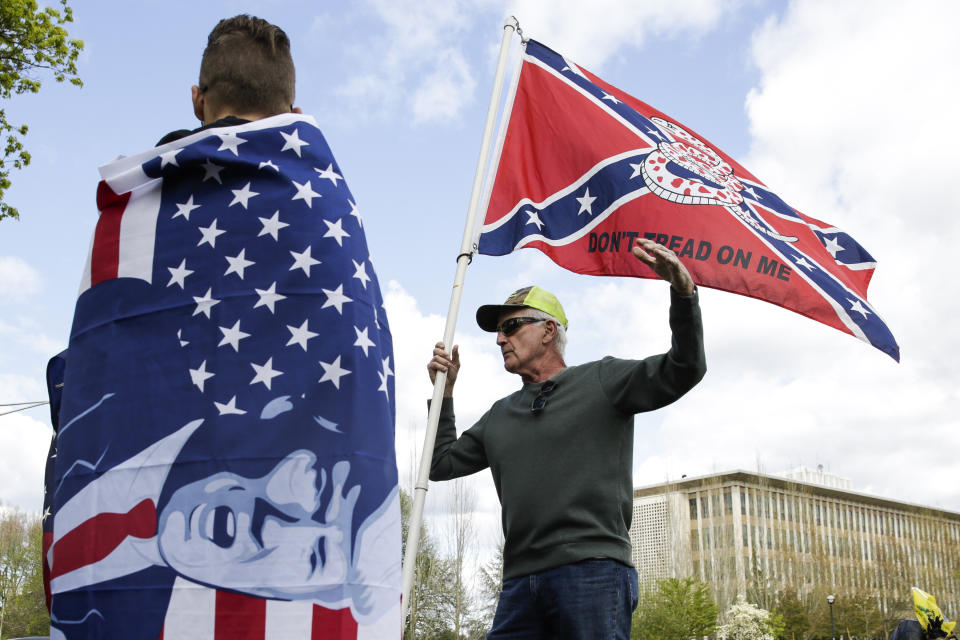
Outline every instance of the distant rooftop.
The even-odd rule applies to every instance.
[[[851,479],[839,475],[824,471],[822,465],[818,465],[816,470],[802,465],[793,469],[773,473],[773,475],[810,484],[850,491],[853,489],[853,484]]]

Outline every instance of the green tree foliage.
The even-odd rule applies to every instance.
[[[803,640],[811,626],[810,618],[807,609],[795,590],[791,589],[785,589],[778,594],[775,610],[783,622],[783,631],[777,636],[778,640]]]
[[[712,634],[716,628],[718,609],[711,597],[709,588],[707,584],[689,577],[684,579],[672,578],[659,580],[654,590],[642,594],[637,609],[634,613],[631,640],[685,640]]]
[[[49,70],[57,82],[67,81],[77,86],[83,86],[77,74],[76,62],[83,45],[81,40],[70,39],[64,25],[73,21],[73,13],[66,0],[59,0],[62,10],[51,7],[39,8],[36,0],[1,0],[0,5],[0,101],[22,93],[37,93],[41,86],[36,71]],[[4,151],[0,158],[0,217],[19,217],[19,211],[2,200],[10,185],[9,174],[12,168],[19,169],[29,164],[31,157],[20,139],[29,131],[26,124],[17,125],[9,122],[4,109],[0,108],[0,147]]]
[[[0,608],[0,637],[6,638],[33,635],[45,635],[49,633],[49,618],[46,609],[41,568],[42,530],[40,516],[29,516],[20,511],[7,509],[0,506]]]
[[[420,542],[414,573],[414,581],[404,635],[405,640],[456,640],[453,627],[454,613],[457,598],[454,560],[442,557],[424,524],[421,525]],[[412,500],[405,492],[401,491],[401,501],[403,548],[405,552]]]

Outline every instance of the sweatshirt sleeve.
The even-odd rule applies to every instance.
[[[606,358],[601,361],[600,375],[601,383],[609,399],[618,409],[627,413],[638,413],[657,409],[674,402],[695,386],[705,376],[706,366],[701,315],[697,291],[691,296],[682,296],[671,288],[671,303],[669,317],[671,332],[671,347],[668,352],[639,360],[625,360]]]
[[[432,460],[430,476],[430,481],[447,480],[471,474],[486,468],[488,464],[482,442],[482,431],[487,415],[483,416],[478,423],[457,438],[452,398],[443,398]]]

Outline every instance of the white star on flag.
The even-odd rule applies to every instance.
[[[838,252],[844,250],[844,249],[837,241],[836,235],[834,238],[824,238],[824,245],[827,250],[832,256],[835,260]]]
[[[576,199],[581,205],[578,215],[579,215],[585,212],[589,215],[593,215],[592,212],[592,203],[598,198],[594,197],[591,197],[589,193],[589,188],[587,188],[583,196]]]
[[[265,306],[269,309],[271,313],[275,313],[275,309],[274,306],[277,301],[285,299],[287,297],[275,292],[276,282],[275,282],[267,289],[263,290],[254,288],[259,297],[258,301],[253,308]]]
[[[221,416],[226,415],[243,415],[248,413],[244,410],[237,408],[236,403],[236,396],[233,396],[226,404],[214,402],[216,408]]]
[[[377,346],[368,336],[368,328],[366,327],[361,331],[358,327],[354,326],[357,338],[353,346],[360,347],[363,351],[365,356],[368,356],[368,348]]]
[[[855,311],[860,313],[865,320],[871,312],[864,307],[859,300],[855,300],[847,299],[851,304],[850,311]]]
[[[318,193],[314,192],[310,180],[307,180],[303,185],[295,181],[291,181],[293,185],[295,185],[297,189],[297,193],[292,197],[292,201],[299,199],[304,200],[308,205],[308,207],[312,208],[312,199],[314,198],[323,197]]]
[[[637,177],[642,175],[642,169],[643,163],[629,163],[632,169],[633,169],[633,173],[631,174],[630,179],[633,179]]]
[[[307,342],[320,334],[313,332],[308,329],[308,320],[305,319],[300,327],[295,327],[291,325],[287,325],[288,330],[291,332],[291,337],[285,346],[290,346],[296,344],[301,346],[304,352],[308,350]]]
[[[244,278],[244,273],[246,268],[255,264],[256,263],[245,259],[245,249],[242,249],[236,257],[225,256],[229,266],[223,275],[228,275],[231,273],[236,273],[242,281]]]
[[[274,240],[278,240],[278,234],[279,230],[290,225],[279,220],[279,210],[277,210],[271,218],[258,218],[264,227],[258,235],[258,237],[265,235],[270,235]]]
[[[356,218],[359,226],[363,227],[362,220],[359,209],[356,204],[351,200],[347,200],[351,206],[351,210],[348,214]]]
[[[165,167],[169,164],[171,164],[175,166],[179,166],[176,160],[176,156],[184,149],[182,148],[177,149],[166,152],[160,154],[161,162],[161,169]]]
[[[298,268],[303,270],[308,278],[310,275],[310,268],[315,265],[322,263],[318,260],[314,259],[311,255],[311,247],[309,244],[302,253],[297,253],[291,250],[290,253],[294,258],[294,262],[289,270],[291,271]]]
[[[258,169],[269,168],[273,170],[279,174],[279,167],[275,163],[270,160],[266,160],[268,161],[263,161],[258,164]]]
[[[308,142],[304,141],[299,138],[298,129],[294,129],[293,134],[288,134],[280,130],[280,135],[284,138],[285,142],[281,150],[281,152],[288,150],[292,150],[296,153],[298,157],[301,157],[301,146],[309,146]]]
[[[236,156],[238,156],[238,146],[248,141],[241,138],[235,133],[229,132],[227,133],[220,133],[216,134],[221,140],[221,145],[218,149],[218,151],[229,150]]]
[[[205,172],[203,180],[204,182],[209,179],[214,179],[217,183],[222,184],[222,179],[220,174],[224,169],[225,167],[215,164],[208,158],[201,167],[203,168]]]
[[[528,220],[527,225],[532,224],[536,225],[539,231],[545,225],[540,218],[538,212],[528,210],[524,212],[528,215]]]
[[[806,258],[802,256],[798,257],[794,256],[795,263],[810,271],[812,271],[817,267],[806,260]]]
[[[189,214],[194,210],[200,207],[200,205],[195,205],[193,195],[191,195],[186,203],[177,203],[177,212],[171,217],[174,218],[181,216],[187,220],[189,220]]]
[[[283,374],[283,372],[273,369],[272,364],[272,356],[262,365],[258,365],[254,363],[250,363],[255,372],[255,376],[250,383],[250,386],[259,382],[264,384],[270,390],[273,378]]]
[[[319,382],[329,381],[333,383],[336,388],[340,389],[340,378],[351,373],[350,371],[349,371],[340,367],[341,356],[338,356],[332,363],[326,363],[320,360],[319,364],[324,368],[324,373]]]
[[[370,280],[369,276],[366,272],[366,265],[364,261],[359,263],[355,260],[352,260],[353,264],[355,268],[355,272],[352,277],[359,280],[362,282],[364,289],[366,289],[367,284]]]
[[[210,309],[221,301],[212,298],[212,288],[209,288],[205,295],[201,297],[192,296],[197,306],[192,315],[193,316],[203,313],[209,320],[210,316]]]
[[[342,241],[343,237],[350,237],[350,234],[342,228],[342,218],[333,223],[323,219],[323,222],[327,225],[328,229],[323,237],[332,237],[337,241],[338,245],[342,247],[343,245]]]
[[[613,103],[614,104],[619,104],[621,101],[612,95],[606,92],[604,92],[604,97],[603,95],[602,100],[607,100]]]
[[[239,341],[250,336],[249,334],[240,330],[240,320],[238,319],[232,328],[220,327],[218,329],[222,332],[223,337],[217,346],[231,345],[234,348],[235,352],[239,352]]]
[[[187,269],[185,265],[186,259],[184,258],[178,267],[167,267],[171,274],[171,278],[167,285],[168,287],[176,283],[182,290],[185,286],[185,278],[195,271]]]
[[[228,206],[232,206],[238,203],[242,205],[244,209],[248,209],[248,203],[251,198],[260,194],[250,189],[251,184],[249,181],[241,190],[231,190],[234,195],[233,199]]]
[[[343,303],[352,302],[352,300],[343,294],[343,286],[341,283],[336,290],[332,290],[322,289],[323,293],[327,295],[327,299],[322,306],[321,309],[332,306],[336,308],[338,312],[342,315],[343,311]]]
[[[389,365],[389,357],[382,359],[382,370],[378,374],[381,381],[381,384],[377,391],[382,391],[389,396],[388,383],[388,378],[394,374]]]
[[[315,169],[320,179],[330,179],[334,186],[337,186],[337,180],[342,178],[342,176],[334,171],[331,163],[326,170],[322,170],[316,167]]]
[[[215,218],[208,227],[199,227],[202,237],[196,246],[200,246],[205,243],[209,244],[211,248],[215,248],[216,237],[227,232],[217,228],[217,219]]]
[[[192,383],[196,385],[202,393],[204,390],[204,385],[206,380],[215,375],[215,374],[206,370],[206,361],[205,359],[197,369],[189,369],[189,372]]]

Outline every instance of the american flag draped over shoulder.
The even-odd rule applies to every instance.
[[[53,638],[396,638],[400,631],[400,518],[394,446],[394,388],[391,335],[358,208],[324,139],[312,117],[289,114],[238,126],[211,129],[102,167],[97,199],[100,215],[82,283],[66,358],[58,431],[48,473],[45,560],[48,566]]]
[[[637,237],[647,237],[675,251],[699,284],[768,301],[860,338],[899,360],[899,348],[891,333],[865,296],[876,262],[849,234],[791,208],[753,175],[698,134],[646,104],[626,94],[532,39],[526,45],[478,247],[480,254],[502,255],[524,247],[538,248],[564,268],[590,275],[621,275],[654,278],[656,274],[629,254]]]

